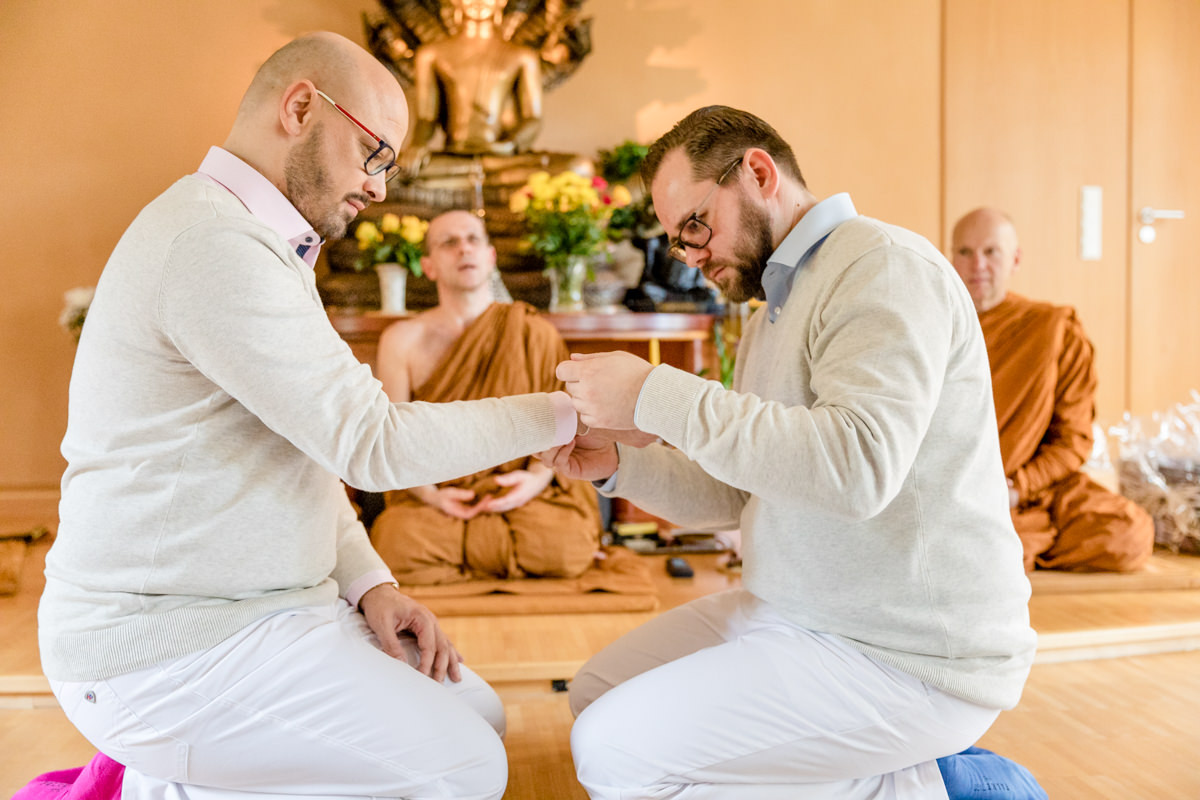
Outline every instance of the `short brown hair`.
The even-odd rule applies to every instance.
[[[650,187],[664,157],[673,150],[681,148],[692,167],[692,177],[696,180],[714,180],[746,150],[757,147],[767,152],[782,171],[797,181],[802,188],[806,186],[792,149],[768,123],[750,113],[725,106],[708,106],[693,111],[653,144],[641,165],[641,174],[644,186]]]

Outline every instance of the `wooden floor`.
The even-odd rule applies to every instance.
[[[1003,714],[980,743],[1028,766],[1055,800],[1110,798],[1114,800],[1200,798],[1200,559],[1157,555],[1152,569],[1138,576],[1035,575],[1030,613],[1039,635],[1039,656],[1019,707]],[[589,654],[653,615],[644,613],[445,618],[443,623],[470,664],[496,687],[507,708],[510,779],[506,800],[583,800],[587,797],[575,780],[568,744],[571,721],[565,693],[552,691],[551,679],[568,678]],[[30,547],[21,594],[0,600],[0,786],[0,798],[7,797],[37,773],[83,764],[95,750],[71,728],[46,691],[36,656],[35,615],[45,543]],[[694,579],[670,579],[656,562],[662,610],[694,597],[740,583],[737,577],[717,570],[714,556],[689,557],[698,572]]]

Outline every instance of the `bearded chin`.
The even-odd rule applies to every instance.
[[[743,236],[735,252],[737,262],[734,267],[735,276],[728,287],[721,287],[727,300],[737,303],[745,302],[751,299],[764,299],[762,277],[768,260],[775,249],[771,237],[769,216],[766,211],[742,201],[739,213]]]
[[[321,126],[317,125],[307,139],[290,150],[284,163],[284,177],[287,197],[305,219],[324,240],[340,239],[347,230],[349,221],[338,216],[336,209],[322,210],[330,198],[329,179],[321,159]]]

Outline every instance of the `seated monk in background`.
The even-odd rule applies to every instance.
[[[454,583],[474,578],[575,577],[591,566],[599,545],[600,520],[595,490],[588,482],[558,478],[551,468],[531,456],[452,481],[386,493],[386,507],[373,524],[370,540],[402,584]],[[380,337],[376,372],[392,402],[420,401],[443,402],[507,396],[562,388],[554,367],[570,356],[557,330],[525,303],[494,303],[491,278],[497,261],[481,219],[465,211],[450,211],[431,220],[426,236],[422,269],[436,283],[439,305],[388,327]]]
[[[951,261],[974,299],[988,350],[1002,456],[1009,485],[1013,521],[1024,547],[1025,567],[1077,571],[1132,571],[1142,566],[1152,551],[1154,540],[1153,522],[1147,513],[1131,501],[1104,488],[1080,471],[1093,447],[1094,395],[1097,383],[1092,346],[1072,308],[1036,302],[1006,291],[1021,256],[1015,227],[1004,213],[983,207],[964,216],[953,229]]]

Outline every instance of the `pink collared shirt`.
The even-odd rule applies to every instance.
[[[197,172],[198,176],[226,189],[236,196],[251,214],[274,230],[292,245],[298,256],[310,266],[314,266],[323,241],[308,222],[274,184],[252,167],[234,155],[217,146],[212,146]]]

